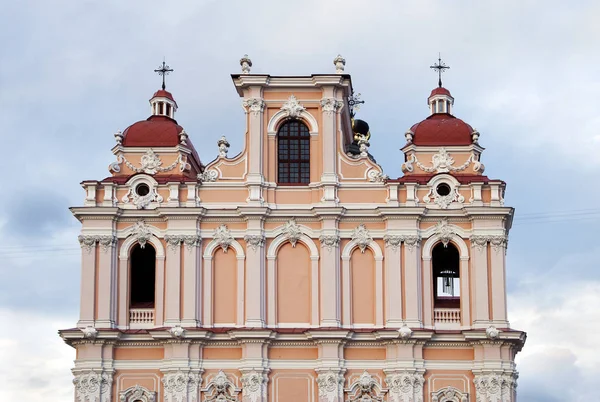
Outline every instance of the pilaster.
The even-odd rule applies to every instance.
[[[83,328],[94,325],[96,276],[96,266],[97,242],[95,236],[85,235],[81,235],[78,237],[82,250],[81,288],[80,303],[80,317],[76,327]]]
[[[472,279],[473,309],[473,327],[480,328],[485,328],[489,323],[490,318],[489,313],[489,300],[488,277],[488,240],[486,236],[474,235],[470,237],[471,246],[472,262],[471,271],[473,279]]]
[[[116,282],[117,276],[117,263],[115,246],[116,244],[116,238],[112,235],[102,235],[97,237],[99,246],[98,253],[98,275],[97,298],[98,302],[97,311],[96,327],[105,328],[112,328],[116,326],[116,316],[117,286]]]
[[[426,276],[430,276],[431,270],[427,265],[422,270],[421,263],[421,246],[420,238],[416,235],[409,238],[407,236],[404,241],[404,258],[405,264],[404,277],[405,285],[403,289],[405,292],[405,324],[412,328],[420,328],[424,325],[431,325],[431,314],[432,308],[427,305],[422,305],[422,303],[428,303],[428,299],[425,293],[422,297],[419,289],[423,289],[423,282],[425,288],[430,288],[431,278],[421,276],[423,271]]]
[[[182,237],[175,235],[165,235],[165,242],[167,243],[166,262],[165,305],[165,326],[173,326],[181,324],[181,249]]]

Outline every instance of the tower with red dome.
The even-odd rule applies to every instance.
[[[241,73],[230,76],[244,109],[246,128],[238,156],[228,156],[229,142],[224,136],[215,145],[215,160],[203,164],[193,146],[192,137],[175,120],[178,104],[165,86],[164,76],[172,71],[165,63],[156,71],[163,75],[163,86],[150,98],[150,116],[113,135],[116,141],[107,179],[82,181],[85,194],[83,205],[70,209],[82,225],[79,240],[82,248],[80,318],[74,327],[60,331],[62,338],[78,351],[73,370],[75,402],[170,402],[227,401],[258,402],[298,401],[307,402],[385,401],[396,402],[515,402],[517,373],[514,359],[525,343],[525,333],[511,328],[506,309],[506,246],[514,210],[504,204],[505,182],[485,176],[478,131],[454,115],[454,98],[440,81],[444,67],[439,59],[440,82],[427,99],[429,116],[406,131],[400,147],[404,157],[401,178],[390,178],[368,150],[379,130],[356,116],[360,101],[341,55],[334,58],[335,73],[288,77],[251,73],[252,62],[246,54],[240,61]]]

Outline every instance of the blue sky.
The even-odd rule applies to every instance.
[[[592,397],[592,387],[600,371],[600,352],[592,337],[600,330],[600,247],[594,234],[599,223],[600,123],[598,53],[600,3],[588,1],[420,1],[416,2],[340,0],[291,2],[273,1],[91,1],[25,1],[4,4],[0,19],[0,37],[3,47],[0,69],[0,119],[3,156],[0,161],[4,176],[0,206],[0,326],[0,361],[11,363],[0,366],[0,400],[63,401],[73,397],[70,370],[75,353],[56,336],[56,329],[74,326],[78,314],[80,250],[76,238],[80,226],[67,209],[83,203],[82,179],[103,179],[112,160],[113,133],[149,116],[148,99],[161,83],[152,70],[165,58],[174,70],[167,82],[180,107],[176,118],[190,135],[203,161],[208,162],[217,155],[216,139],[226,134],[234,155],[243,147],[244,115],[229,75],[239,72],[239,58],[247,52],[254,62],[253,72],[288,75],[334,72],[333,59],[339,52],[345,57],[355,88],[367,102],[358,114],[372,126],[371,151],[390,177],[398,177],[405,130],[427,116],[426,98],[438,79],[429,68],[439,53],[451,68],[443,78],[455,98],[455,114],[481,131],[480,143],[487,148],[482,157],[487,176],[507,181],[506,202],[517,210],[508,250],[509,318],[513,327],[528,331],[528,343],[519,357],[519,397],[525,401],[583,401]]]

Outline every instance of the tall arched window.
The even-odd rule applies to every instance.
[[[307,126],[299,120],[291,120],[286,122],[279,128],[277,136],[278,144],[278,175],[277,180],[279,184],[308,184],[310,181],[310,134]]]
[[[155,301],[155,268],[156,254],[155,250],[150,244],[146,244],[143,249],[138,243],[132,250],[130,260],[130,308],[153,308]]]
[[[451,243],[446,246],[439,242],[434,248],[432,252],[433,284],[435,300],[434,307],[443,308],[460,308],[460,258],[458,249]]]

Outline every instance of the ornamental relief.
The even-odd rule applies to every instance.
[[[474,172],[483,173],[484,171],[484,165],[480,163],[479,158],[475,153],[472,153],[462,165],[454,166],[455,162],[454,158],[450,155],[443,146],[438,152],[432,156],[431,166],[426,166],[420,162],[414,153],[409,156],[406,161],[401,167],[402,171],[410,173],[414,172],[414,167],[415,165],[421,170],[427,173],[447,173],[463,171],[472,164]]]
[[[182,172],[189,169],[190,166],[187,162],[186,157],[179,154],[174,162],[167,166],[162,166],[163,163],[158,154],[157,154],[151,149],[141,156],[139,168],[128,160],[126,158],[122,153],[117,154],[117,160],[109,165],[109,171],[116,173],[121,173],[121,164],[124,163],[131,170],[136,173],[144,173],[152,175],[161,172],[167,172],[173,170],[179,165],[179,171]],[[185,135],[185,131],[181,132]]]
[[[423,389],[424,379],[422,374],[420,373],[404,371],[405,372],[396,373],[388,375],[385,379],[388,386],[388,401],[393,402],[423,402]]]
[[[238,395],[240,391],[233,382],[229,380],[226,374],[221,369],[218,374],[209,381],[206,388],[201,389],[203,393],[207,394],[203,402],[220,402],[229,401],[231,402],[238,401]]]
[[[317,383],[319,391],[319,402],[337,402],[342,400],[343,396],[343,386],[345,381],[343,373],[340,373],[330,369],[326,372],[319,372],[317,379]]]
[[[383,401],[383,396],[384,392],[378,381],[369,373],[365,370],[361,376],[354,381],[346,391],[349,395],[348,402],[360,402]]]
[[[78,402],[112,402],[111,398],[113,377],[112,373],[105,372],[101,370],[97,371],[92,370],[84,373],[77,374],[73,380],[73,383],[75,387],[75,397]]]

